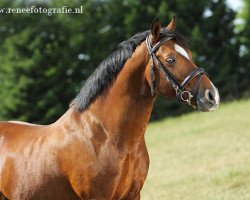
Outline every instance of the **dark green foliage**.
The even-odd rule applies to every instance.
[[[122,0],[62,1],[58,0],[50,1],[42,1],[38,4],[33,1],[17,1],[2,0],[0,4],[0,8],[15,7],[30,7],[34,5],[50,8],[66,6],[75,8],[83,5],[84,9],[84,14],[54,14],[50,16],[43,14],[0,14],[0,82],[1,86],[0,95],[0,120],[15,119],[41,123],[49,123],[54,121],[67,110],[69,104],[79,90],[82,82],[91,74],[101,61],[114,51],[119,43],[129,38],[136,33],[148,30],[153,19],[157,16],[161,19],[163,25],[167,25],[174,12],[177,16],[177,30],[183,34],[192,41],[191,47],[195,59],[199,65],[205,66],[211,77],[219,88],[223,99],[241,96],[245,91],[249,90],[249,56],[249,50],[240,56],[239,48],[250,49],[249,26],[243,27],[238,35],[234,33],[234,25],[235,13],[226,6],[225,0],[213,1],[202,1],[179,0],[170,1],[162,0],[158,1],[140,0]],[[181,105],[173,101],[169,101],[159,98],[153,113],[153,119],[159,118],[189,110],[186,105]],[[244,15],[248,25],[249,23],[249,0],[245,0],[247,8]],[[209,11],[213,12],[211,16],[203,15]]]
[[[243,24],[239,29],[239,34],[238,41],[240,44],[240,64],[238,68],[237,67],[238,86],[240,91],[247,91],[246,94],[248,97],[250,94],[250,25],[249,27],[250,21],[250,0],[244,0],[244,8],[240,14],[240,15],[243,20]]]
[[[234,26],[233,22],[235,18],[235,12],[227,7],[224,0],[220,0],[218,1],[211,1],[206,8],[207,9],[207,13],[211,12],[211,16],[204,17],[202,22],[194,30],[194,34],[192,40],[195,51],[195,55],[197,64],[201,65],[205,65],[205,68],[217,87],[218,87],[222,98],[222,100],[229,96],[233,96],[237,95],[237,83],[235,78],[237,67],[239,51],[239,45],[235,42],[236,39],[234,35]]]

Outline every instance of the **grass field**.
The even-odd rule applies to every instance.
[[[196,112],[158,122],[151,123],[147,129],[146,138],[150,159],[150,166],[149,173],[142,191],[142,200],[250,200],[250,100],[243,100],[222,105],[216,111],[209,113]]]

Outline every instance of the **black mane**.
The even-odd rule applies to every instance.
[[[108,88],[109,85],[113,83],[115,79],[125,64],[126,60],[130,58],[135,50],[146,38],[151,32],[148,30],[141,33],[138,33],[129,39],[123,42],[118,45],[118,49],[110,55],[109,54],[108,58],[101,62],[94,72],[86,81],[78,94],[74,100],[73,100],[71,105],[74,106],[75,110],[81,112],[87,109],[90,104],[100,95],[102,94],[104,90]],[[172,37],[180,44],[187,47],[187,40],[182,35],[177,32],[173,31],[169,31],[162,27],[160,37]]]

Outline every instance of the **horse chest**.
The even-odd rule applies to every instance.
[[[122,161],[118,162],[117,166],[116,164],[117,170],[117,174],[115,178],[114,176],[113,183],[114,183],[112,187],[114,188],[113,193],[114,197],[117,197],[114,199],[123,199],[121,198],[129,199],[133,199],[134,196],[140,191],[142,187],[147,174],[148,168],[148,161],[146,157],[139,156],[135,154],[127,154],[127,155],[123,157]]]
[[[91,160],[85,161],[90,164],[80,171],[82,173],[76,172],[78,176],[73,179],[73,187],[77,192],[83,199],[96,199],[100,198],[107,199],[132,199],[138,194],[142,187],[147,174],[149,162],[148,155],[146,149],[142,148],[137,152],[131,153],[127,153],[116,150],[112,147],[108,147],[100,150],[99,155],[94,158],[94,154],[91,156],[86,156]]]

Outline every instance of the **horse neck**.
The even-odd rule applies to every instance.
[[[138,142],[144,139],[144,135],[151,113],[155,97],[151,97],[150,88],[146,78],[147,70],[146,70],[149,57],[146,48],[145,41],[135,50],[130,59],[128,59],[112,85],[104,94],[99,96],[82,115],[83,118],[90,118],[94,121],[98,122],[109,136],[114,138],[118,141]]]

